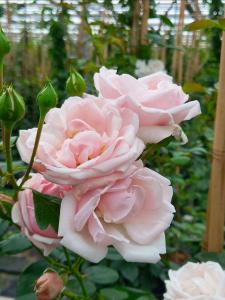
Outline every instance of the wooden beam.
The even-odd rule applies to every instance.
[[[214,128],[215,135],[213,147],[213,156],[211,176],[208,199],[207,218],[206,235],[203,247],[208,251],[213,252],[219,252],[223,250],[224,240],[224,232],[225,210],[225,32],[223,32],[220,64],[219,85],[216,113],[215,126],[215,130]]]

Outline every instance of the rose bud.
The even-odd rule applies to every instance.
[[[1,27],[0,30],[0,61],[2,61],[2,60],[6,54],[8,54],[10,50],[10,42],[9,40],[3,31]]]
[[[51,109],[55,107],[56,107],[58,101],[58,97],[56,92],[50,81],[48,81],[45,86],[39,93],[37,97],[37,101],[39,106],[40,114],[43,116]]]
[[[72,70],[68,79],[67,78],[66,86],[66,90],[68,95],[71,96],[77,96],[82,97],[82,96],[86,89],[86,85],[85,81],[81,75],[77,72],[74,70]]]
[[[22,119],[25,113],[25,104],[22,96],[17,93],[13,88],[11,84],[5,91],[4,91],[0,97],[0,120],[2,120],[5,126],[11,126],[15,123]]]
[[[55,299],[61,292],[64,286],[63,281],[59,275],[55,272],[46,272],[38,279],[35,285],[34,290],[37,296],[37,300],[48,300]]]

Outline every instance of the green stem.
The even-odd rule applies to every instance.
[[[3,63],[4,62],[0,61],[0,93],[2,91],[3,87]],[[4,175],[2,170],[0,168],[0,176],[3,177]],[[1,121],[2,129],[3,132],[3,126]]]
[[[81,288],[83,295],[85,298],[85,299],[89,299],[89,296],[83,281],[83,278],[79,271],[73,270],[73,273],[77,280]]]
[[[83,295],[85,299],[90,299],[86,288],[84,284],[83,277],[79,271],[79,268],[83,260],[80,256],[78,256],[75,261],[73,269],[73,273],[76,278],[78,281],[82,290]]]
[[[36,134],[34,146],[31,157],[28,167],[21,183],[19,187],[20,188],[22,188],[23,184],[28,180],[29,176],[30,173],[34,162],[35,156],[37,152],[38,147],[44,123],[45,115],[40,115],[39,121],[38,124],[37,132]]]
[[[7,166],[7,171],[8,173],[12,173],[13,169],[12,164],[12,157],[11,150],[10,139],[12,131],[12,127],[7,127],[9,126],[5,127],[4,128],[4,148],[6,160]]]
[[[67,262],[68,265],[71,273],[75,276],[81,288],[83,295],[86,298],[84,299],[89,299],[89,296],[83,281],[83,276],[80,274],[79,269],[80,266],[83,260],[80,256],[77,257],[73,265],[72,265],[70,257],[68,251],[64,246],[63,249]]]
[[[71,272],[72,272],[73,268],[69,253],[68,252],[68,251],[64,246],[63,249],[67,262]]]
[[[0,61],[0,93],[2,91],[3,87],[3,61]]]
[[[7,174],[9,177],[9,179],[14,188],[17,189],[18,187],[15,179],[13,173],[12,155],[10,139],[11,139],[12,127],[10,126],[5,126],[4,128],[3,139],[4,151],[6,160],[7,168]]]
[[[50,266],[58,268],[66,272],[68,272],[69,271],[67,267],[67,266],[64,265],[57,260],[53,258],[48,256],[44,256],[42,251],[37,247],[33,244],[33,246],[43,259],[47,261]]]
[[[44,257],[44,260],[45,258],[47,262],[54,267],[61,269],[66,272],[68,272],[68,268],[64,265],[58,261],[52,258],[48,257]]]
[[[1,168],[0,169],[0,177],[4,177],[4,174]]]
[[[74,269],[79,270],[80,265],[82,264],[84,260],[83,259],[82,257],[78,256],[75,261],[74,263],[74,267],[73,265]]]
[[[63,295],[70,299],[75,300],[81,300],[84,298],[80,298],[82,297],[76,295],[71,291],[67,289],[64,289],[62,293],[62,295]]]

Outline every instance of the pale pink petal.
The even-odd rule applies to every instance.
[[[164,235],[161,235],[155,242],[155,244],[153,243],[149,245],[140,245],[130,242],[132,243],[127,244],[123,243],[119,243],[115,245],[114,246],[126,261],[131,262],[153,263],[159,262],[160,258],[158,246],[160,245],[160,251],[161,249],[163,254],[164,253],[165,245],[165,239]]]
[[[36,128],[32,128],[34,129],[24,130],[20,130],[19,133],[19,137],[18,137],[16,145],[22,160],[27,163],[30,161],[31,156],[33,147],[33,143],[30,144],[29,142],[30,136],[35,136],[36,134]]]
[[[180,106],[175,107],[170,109],[169,111],[173,117],[176,124],[178,124],[183,121],[188,120],[189,120],[200,114],[201,114],[201,110],[200,105],[198,101],[191,101],[189,102],[184,104]]]
[[[171,187],[163,187],[159,185],[154,187],[154,190],[149,189],[146,193],[145,205],[143,206],[143,210],[137,215],[129,220],[124,225],[130,237],[136,242],[140,244],[144,244],[149,243],[157,237],[160,233],[165,231],[170,225],[173,218],[174,208],[170,203],[172,196],[173,191]]]
[[[125,222],[126,218],[130,218],[132,215],[136,215],[137,211],[141,209],[144,203],[144,190],[140,187],[136,186],[126,190],[114,191],[110,190],[110,193],[107,193],[102,196],[98,208],[100,212],[103,217],[105,222],[110,223],[120,223]]]
[[[151,74],[144,77],[138,79],[138,81],[139,81],[147,85],[148,89],[152,90],[157,89],[158,85],[161,81],[172,83],[172,77],[163,72],[157,72],[152,74]]]
[[[89,261],[97,263],[106,256],[107,252],[107,247],[98,243],[94,243],[87,230],[85,229],[80,232],[76,232],[74,224],[74,212],[76,209],[76,204],[71,194],[69,196],[64,198],[62,202],[60,213],[59,231],[59,235],[63,237],[61,241],[61,244],[71,250],[80,255]]]
[[[144,141],[146,143],[154,144],[158,143],[164,139],[172,135],[174,131],[174,125],[166,126],[162,126],[158,125],[160,126],[141,126],[138,132],[138,137]]]

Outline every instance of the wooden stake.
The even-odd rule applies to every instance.
[[[215,135],[213,147],[213,157],[211,177],[210,185],[209,190],[208,201],[206,235],[204,243],[204,248],[208,251],[215,252],[219,252],[223,250],[224,240],[224,232],[225,210],[225,32],[223,32],[222,41],[221,56],[220,65],[219,84],[219,88],[217,102],[215,125]]]
[[[148,39],[147,35],[148,31],[148,26],[149,10],[149,0],[142,0],[143,12],[142,16],[141,29],[141,35],[140,44],[143,45],[147,45],[148,43]]]
[[[174,49],[173,55],[172,66],[172,74],[175,79],[178,71],[178,81],[181,83],[183,76],[183,53],[179,50]],[[185,9],[186,5],[186,0],[181,0],[180,7],[179,16],[179,20],[178,22],[176,35],[175,44],[176,47],[181,47],[182,45],[182,32],[184,24]]]
[[[140,2],[139,0],[135,0],[133,3],[134,6],[133,11],[132,27],[131,30],[131,53],[136,55],[138,46],[139,40],[139,36],[140,30],[139,26],[140,16],[141,7]]]

